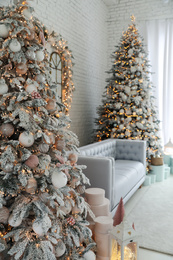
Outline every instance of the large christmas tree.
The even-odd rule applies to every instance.
[[[150,162],[151,155],[156,156],[160,156],[162,151],[159,133],[159,121],[157,117],[157,110],[156,110],[154,97],[152,93],[152,84],[149,77],[149,64],[146,52],[143,46],[143,42],[139,34],[135,24],[134,17],[132,17],[132,24],[128,27],[127,31],[123,33],[120,43],[115,52],[112,56],[113,60],[113,64],[111,70],[107,73],[111,74],[103,96],[102,104],[98,108],[98,117],[96,120],[97,128],[95,132],[95,139],[98,141],[108,138],[135,139],[147,140],[147,162]]]
[[[77,165],[77,147],[78,141],[76,135],[67,129],[67,125],[70,119],[61,112],[61,104],[56,102],[55,93],[51,87],[48,57],[45,47],[45,40],[49,35],[40,22],[32,16],[33,9],[25,2],[21,2],[16,5],[0,9],[0,127],[0,259],[32,260],[79,259],[95,259],[95,254],[91,250],[94,246],[86,218],[88,207],[81,194],[84,192],[85,186],[89,181],[82,172],[83,167]]]

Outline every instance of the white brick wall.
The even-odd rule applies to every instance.
[[[142,36],[142,31],[140,31],[140,27],[145,20],[173,18],[173,0],[169,0],[168,3],[163,3],[167,1],[161,0],[118,0],[118,2],[109,6],[107,25],[108,25],[108,66],[110,69],[111,65],[111,61],[110,56],[115,49],[115,46],[119,44],[119,41],[122,34],[122,31],[125,31],[130,23],[131,23],[130,16],[133,15],[136,17],[136,23],[141,34]]]
[[[73,54],[75,63],[74,70],[73,79],[76,89],[73,96],[72,107],[70,111],[70,117],[72,121],[71,126],[71,130],[77,134],[81,146],[91,142],[92,131],[94,127],[94,119],[96,116],[96,108],[100,103],[101,97],[105,83],[105,72],[107,68],[107,25],[105,21],[107,20],[107,7],[102,0],[36,0],[31,3],[35,10],[35,15],[50,29],[54,30],[62,35],[68,42],[69,47]]]
[[[107,24],[106,24],[108,8],[102,0],[34,0],[32,1],[28,1],[35,9],[35,16],[43,22],[48,29],[54,30],[59,33],[68,41],[69,49],[72,50],[75,65],[73,79],[76,89],[73,96],[72,107],[70,113],[70,117],[72,121],[71,126],[71,130],[76,133],[79,138],[80,144],[81,146],[91,142],[92,131],[94,127],[94,120],[96,116],[96,108],[101,102],[101,97],[105,85],[105,81],[107,66]],[[0,5],[11,3],[11,0],[0,0],[1,1]]]

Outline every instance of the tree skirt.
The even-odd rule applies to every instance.
[[[127,218],[130,222],[134,222],[136,231],[139,235],[139,247],[152,250],[159,252],[168,254],[173,255],[173,176],[171,175],[170,177],[162,182],[157,182],[154,184],[152,184],[144,194],[144,196],[137,202],[135,206],[128,215]]]

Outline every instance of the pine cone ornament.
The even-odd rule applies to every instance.
[[[69,217],[68,219],[67,217],[67,223],[72,226],[75,224],[75,219],[73,217]]]

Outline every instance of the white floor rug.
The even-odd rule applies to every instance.
[[[143,195],[134,206],[127,216],[127,218],[130,222],[134,222],[135,228],[139,235],[139,245],[140,247],[168,254],[173,255],[173,176],[171,176],[162,182],[158,182],[148,187],[149,188],[144,187],[145,191]]]

